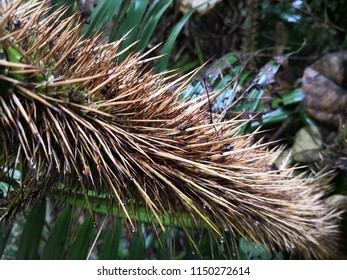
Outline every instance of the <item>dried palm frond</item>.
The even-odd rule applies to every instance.
[[[179,97],[186,84],[181,79],[167,78],[146,67],[147,55],[132,54],[123,61],[118,61],[120,41],[103,45],[98,44],[100,34],[87,38],[78,37],[83,24],[78,13],[62,20],[65,9],[58,9],[52,15],[46,2],[28,2],[19,0],[0,8],[0,134],[2,140],[0,158],[0,181],[8,179],[9,189],[7,196],[1,200],[1,221],[5,221],[13,218],[40,197],[57,193],[83,192],[89,204],[87,192],[91,190],[108,194],[127,218],[130,229],[136,226],[132,213],[142,204],[153,221],[164,229],[161,220],[162,215],[171,215],[180,222],[181,213],[186,212],[194,223],[200,221],[222,237],[227,230],[235,236],[249,236],[255,241],[277,246],[290,252],[299,251],[303,256],[321,258],[335,256],[341,212],[324,201],[330,190],[329,174],[306,178],[293,176],[294,169],[275,170],[271,166],[281,149],[267,149],[265,144],[253,141],[254,134],[239,135],[240,121],[234,120],[211,124],[207,98],[202,97],[189,101],[180,101]],[[19,170],[21,178],[14,180],[13,173]],[[130,197],[133,203],[124,204]],[[218,93],[209,95],[212,100]]]

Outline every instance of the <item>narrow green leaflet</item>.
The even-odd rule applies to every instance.
[[[158,245],[156,260],[166,260],[170,259],[170,249],[168,248],[168,244],[170,241],[170,229],[168,228],[165,232],[161,232],[159,236],[161,242]]]
[[[88,217],[83,223],[78,230],[75,236],[69,252],[68,259],[73,260],[81,260],[86,259],[89,249],[92,237],[93,231],[93,226],[94,220],[90,217]]]
[[[70,7],[67,11],[64,16],[64,18],[69,16],[72,15],[73,12],[76,12],[77,8],[77,1],[75,0],[50,0],[50,3],[52,6],[53,7],[52,12],[60,7],[64,5],[68,7]]]
[[[100,249],[99,254],[99,259],[102,260],[113,260],[118,258],[118,250],[120,242],[122,226],[121,228],[121,219],[118,219],[118,220],[113,229],[109,232],[108,232],[103,241],[103,244]]]
[[[33,208],[25,224],[21,237],[16,257],[16,259],[22,260],[27,259],[38,259],[38,250],[42,236],[42,232],[45,220],[45,210],[46,212],[45,202],[43,202]]]
[[[167,54],[171,53],[172,49],[177,37],[186,23],[193,13],[203,5],[205,5],[205,3],[202,4],[194,8],[184,15],[182,19],[176,24],[170,34],[168,39],[161,50],[160,54],[165,55],[164,57],[160,58],[157,64],[156,70],[157,72],[161,72],[168,68],[169,58]]]
[[[148,5],[148,0],[132,0],[125,21],[122,25],[121,32],[122,30],[121,37],[125,35],[129,30],[130,32],[128,35],[126,40],[122,43],[120,47],[120,51],[121,51],[127,47],[135,41],[139,26],[143,18],[145,12]],[[130,50],[121,55],[120,60],[124,60],[127,56],[129,54]]]
[[[134,233],[132,237],[131,242],[129,249],[129,259],[132,260],[144,260],[145,258],[145,242],[144,237],[140,229],[135,233]]]
[[[257,121],[253,122],[252,121],[251,128],[255,128],[261,125],[265,125],[263,126],[275,124],[281,122],[282,122],[287,119],[292,112],[293,111],[288,109],[282,108],[278,108],[278,109],[269,113],[263,115],[262,117],[262,121],[261,123]]]
[[[159,0],[161,1],[156,0],[148,10],[145,15],[142,22],[143,24],[140,29],[136,37],[139,42],[135,50],[137,51],[141,51],[145,49],[149,41],[158,22],[164,13],[170,5],[172,1],[173,0]]]
[[[277,108],[281,105],[282,106],[286,106],[295,105],[301,102],[304,98],[304,94],[301,88],[297,88],[293,90],[285,93],[284,92],[283,96],[277,98],[272,101],[272,107]]]
[[[125,28],[123,28],[124,18],[128,17],[127,16],[128,10],[130,9],[131,5],[131,1],[122,1],[122,2],[117,13],[113,18],[112,21],[113,23],[111,32],[110,37],[110,41],[114,41],[118,40],[130,30],[125,30]]]
[[[96,7],[92,12],[91,17],[91,19],[89,25],[85,25],[83,29],[82,30],[82,34],[86,33],[85,34],[86,36],[90,36],[100,29],[103,30],[106,24],[110,21],[117,11],[118,8],[122,1],[120,0],[111,0],[113,1],[105,0],[100,0],[100,1]]]
[[[294,105],[292,104],[297,104],[304,100],[304,94],[301,88],[297,88],[285,94],[284,94],[282,99],[283,101],[283,105],[285,106]]]
[[[72,217],[72,208],[68,205],[61,213],[54,224],[47,241],[42,255],[42,259],[49,260],[58,260],[62,258],[65,247],[67,241],[69,230],[70,225]]]

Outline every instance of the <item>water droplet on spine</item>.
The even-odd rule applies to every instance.
[[[66,172],[70,172],[70,169],[68,164],[66,162],[65,166],[65,170]]]
[[[222,235],[220,238],[220,243],[223,243],[221,244],[225,243],[225,239]]]
[[[131,231],[133,232],[131,233],[136,233],[137,232],[137,228],[135,227],[133,227]]]
[[[36,162],[32,159],[30,161],[30,168],[34,170],[35,170],[37,166]]]

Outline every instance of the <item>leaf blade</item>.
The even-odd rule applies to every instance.
[[[25,224],[21,237],[19,247],[17,252],[16,259],[22,260],[29,259],[38,259],[38,250],[42,236],[42,232],[45,220],[45,213],[46,211],[45,202],[43,202],[33,208]]]
[[[72,208],[68,205],[61,213],[54,224],[45,246],[42,256],[42,259],[49,260],[56,260],[61,259],[63,254],[68,235],[70,224],[72,217]]]

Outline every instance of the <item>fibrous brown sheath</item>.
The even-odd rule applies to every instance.
[[[83,24],[78,13],[63,20],[64,8],[51,14],[45,1],[32,3],[19,0],[0,8],[0,104],[1,168],[0,179],[11,178],[15,169],[20,171],[20,179],[7,182],[12,186],[7,196],[0,200],[1,217],[3,221],[13,218],[18,211],[23,211],[38,198],[60,191],[72,192],[94,190],[110,194],[128,220],[130,226],[134,224],[128,210],[144,205],[153,221],[161,226],[161,215],[170,215],[180,221],[181,212],[186,212],[194,222],[200,220],[217,234],[223,237],[225,230],[236,236],[250,236],[255,242],[263,242],[291,252],[298,251],[305,257],[327,258],[335,256],[339,221],[341,213],[326,203],[325,198],[330,190],[328,176],[316,176],[308,179],[292,176],[293,169],[275,170],[271,167],[280,150],[267,150],[265,144],[253,143],[253,134],[238,136],[240,122],[235,120],[211,125],[206,97],[190,101],[180,101],[179,97],[184,88],[180,81],[165,78],[160,74],[155,74],[145,67],[146,57],[138,54],[132,54],[122,62],[118,62],[120,41],[102,45],[98,44],[100,34],[84,40],[79,35]],[[122,203],[130,198],[134,201],[130,206]]]

